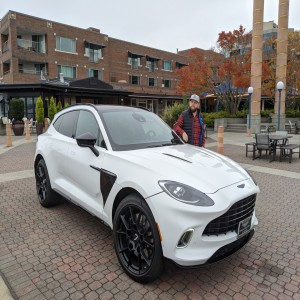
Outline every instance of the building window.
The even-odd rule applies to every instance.
[[[76,53],[76,41],[77,40],[68,38],[57,36],[56,39],[56,50],[64,51],[65,52]]]
[[[157,78],[150,78],[149,76],[148,81],[148,86],[153,86],[153,87],[157,86]]]
[[[58,78],[60,75],[60,73],[62,73],[64,77],[74,79],[76,78],[76,67],[68,66],[58,65]]]
[[[102,57],[102,49],[99,45],[95,45],[90,43],[86,43],[85,46],[85,56],[89,57],[89,61],[92,62],[99,62],[99,61]]]
[[[171,71],[171,61],[165,60],[163,62],[163,70],[170,71]]]
[[[19,73],[24,73],[24,65],[20,63],[21,64],[18,64]]]
[[[87,77],[90,77],[88,78],[93,77],[99,79],[97,80],[102,80],[102,71],[100,70],[90,69],[90,67],[87,71]]]
[[[140,85],[140,77],[138,76],[129,75],[129,83],[133,85]]]
[[[46,65],[44,64],[34,64],[35,74],[41,74],[42,71],[45,76],[47,72],[46,71]]]
[[[132,66],[132,69],[138,69],[138,68],[140,65],[141,61],[140,57],[128,57],[128,64]]]
[[[171,88],[171,80],[167,79],[163,79],[162,82],[162,87],[169,88]]]

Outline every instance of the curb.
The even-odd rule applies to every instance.
[[[14,297],[13,297],[11,293],[13,293],[9,287],[8,283],[7,282],[4,278],[0,272],[0,299],[3,300],[14,300],[18,298]]]

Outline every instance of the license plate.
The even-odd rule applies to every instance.
[[[238,231],[238,237],[240,237],[249,232],[251,227],[251,222],[252,216],[249,216],[249,217],[239,222]]]

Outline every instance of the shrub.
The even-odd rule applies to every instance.
[[[172,106],[166,107],[168,108],[164,110],[162,115],[162,119],[172,128],[175,123],[179,117],[182,112],[187,109],[187,105],[185,105],[182,103],[176,103]]]
[[[261,111],[261,117],[270,117],[270,114],[275,112],[273,111],[275,110],[263,110],[265,111]]]
[[[10,115],[14,120],[14,122],[18,121],[22,121],[22,120],[24,116],[25,109],[24,108],[24,101],[20,99],[12,99],[10,102]]]
[[[55,103],[55,102],[53,95],[50,99],[50,102],[48,110],[48,116],[50,120],[51,121],[52,121],[54,117],[57,112],[57,109]]]
[[[66,102],[65,101],[64,108],[66,108],[70,105],[68,104],[70,103]]]
[[[36,116],[36,120],[38,124],[39,122],[39,124],[44,122],[44,110],[43,101],[41,97],[41,96],[37,98],[35,110]]]
[[[248,109],[243,109],[245,110],[237,111],[236,113],[236,117],[241,118],[247,118],[248,113],[249,113]]]
[[[61,111],[62,109],[62,104],[60,100],[59,99],[57,106],[57,112]]]
[[[221,111],[217,112],[209,113],[204,113],[202,114],[204,119],[204,123],[209,127],[214,127],[214,120],[220,118],[225,118],[229,117],[229,113],[225,111]]]
[[[290,109],[286,111],[286,117],[300,117],[300,111],[291,109]]]

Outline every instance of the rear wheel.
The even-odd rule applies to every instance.
[[[47,168],[45,161],[42,158],[37,164],[35,168],[36,188],[39,201],[42,206],[47,207],[52,206],[57,204],[59,200],[59,196],[51,187],[50,181]]]
[[[163,268],[162,252],[160,239],[157,227],[151,211],[146,202],[137,195],[133,194],[128,196],[119,204],[114,217],[114,231],[113,229],[115,250],[119,261],[121,265],[127,274],[136,281],[144,283],[152,281],[159,276]]]

